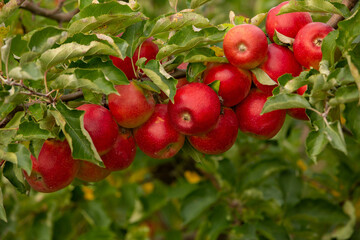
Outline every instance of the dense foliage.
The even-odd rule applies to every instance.
[[[201,79],[208,63],[228,61],[223,55],[222,42],[227,31],[238,24],[251,23],[265,30],[265,12],[276,5],[276,1],[255,1],[251,3],[234,1],[207,0],[118,2],[109,0],[49,1],[36,2],[11,0],[1,3],[0,19],[1,73],[0,96],[0,161],[0,196],[0,239],[208,239],[264,239],[277,240],[360,239],[360,73],[360,8],[358,3],[351,10],[337,1],[316,0],[292,1],[280,13],[310,11],[314,20],[326,22],[334,13],[345,17],[324,40],[322,47],[323,57],[318,70],[303,71],[297,78],[287,74],[279,78],[279,84],[263,108],[264,113],[279,109],[304,108],[311,121],[300,121],[287,117],[281,130],[272,140],[259,140],[239,132],[235,145],[226,153],[219,155],[205,155],[198,152],[187,142],[175,157],[165,160],[152,159],[138,149],[134,163],[125,170],[113,173],[103,181],[92,184],[77,180],[71,186],[54,193],[38,193],[30,189],[21,171],[31,172],[32,166],[30,156],[38,156],[45,139],[68,139],[74,158],[101,165],[101,159],[83,125],[83,113],[75,108],[84,103],[92,103],[108,106],[106,96],[116,92],[115,85],[127,84],[128,80],[123,72],[114,66],[108,55],[123,58],[132,56],[136,48],[151,36],[160,49],[155,59],[146,63],[142,58],[136,63],[143,73],[136,83],[157,95],[163,91],[172,102],[176,92],[177,77],[184,76],[191,82]],[[258,68],[252,71],[261,83],[271,85],[271,81],[265,72]],[[291,49],[292,40],[279,34],[274,41]],[[308,90],[302,96],[293,93],[300,87],[308,84]],[[176,69],[181,63],[189,63],[186,70]],[[219,86],[212,83],[213,89],[218,90]]]

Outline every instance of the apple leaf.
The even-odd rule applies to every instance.
[[[347,152],[346,145],[341,126],[340,122],[334,122],[325,128],[325,133],[329,141],[333,148],[338,150],[342,152],[346,155],[347,155]]]
[[[94,145],[88,132],[85,130],[83,121],[84,111],[74,110],[70,109],[63,103],[60,100],[56,105],[55,109],[50,111],[55,118],[57,123],[61,128],[70,146],[72,151],[72,155],[74,159],[80,159],[89,161],[102,167],[104,167],[101,159]]]
[[[337,39],[339,35],[339,31],[337,30],[330,32],[323,40],[321,47],[322,54],[322,61],[326,60],[327,61],[329,62],[330,66],[333,66],[335,62],[335,51],[337,48],[336,43],[336,39]]]
[[[95,41],[91,41],[89,45],[82,45],[75,42],[69,43],[64,44],[54,49],[50,49],[46,51],[40,56],[39,61],[41,68],[43,72],[58,64],[62,63],[70,59],[87,56],[98,55],[117,55],[117,53],[114,49],[107,45],[103,43]]]
[[[218,94],[220,86],[220,81],[218,80],[216,80],[207,85],[210,87]]]
[[[308,73],[309,72],[303,71],[299,76],[295,77],[294,77],[290,80],[285,83],[287,84],[283,84],[283,82],[281,79],[282,77],[279,78],[279,84],[283,86],[284,86],[284,88],[287,92],[292,93],[294,92],[301,87],[308,84],[309,83],[306,77]]]
[[[259,83],[270,86],[277,85],[277,82],[276,82],[269,77],[268,74],[261,69],[259,68],[250,69],[253,74],[255,74],[256,78],[257,79]]]
[[[125,28],[133,24],[148,19],[143,13],[139,12],[134,12],[128,5],[124,5],[119,3],[115,1],[110,2],[95,4],[91,4],[83,8],[78,14],[74,16],[70,23],[69,28],[69,32],[73,34],[81,32],[84,33],[90,32],[97,33],[111,34],[113,35],[118,34],[120,30]]]
[[[212,0],[187,0],[187,4],[189,8],[194,9],[195,9],[201,6],[210,1]]]
[[[319,130],[310,132],[306,140],[306,151],[308,156],[315,162],[317,162],[317,156],[324,150],[327,145],[329,141],[325,133],[322,129]]]
[[[9,180],[9,181],[17,190],[19,192],[22,194],[25,194],[26,192],[26,187],[24,183],[24,180],[23,175],[21,171],[21,168],[16,167],[15,164],[12,163],[7,161],[3,169],[3,176]]]
[[[225,32],[218,29],[214,27],[212,28],[206,28],[199,31],[194,31],[193,26],[189,26],[184,28],[177,32],[171,37],[167,44],[162,47],[157,55],[157,59],[161,60],[165,57],[177,54],[188,51],[194,48],[217,43],[223,41],[224,36]]]
[[[0,133],[0,146],[3,145],[7,146],[7,145],[11,143],[17,132],[18,126],[19,126],[21,121],[25,114],[24,110],[19,112],[18,111],[15,115],[7,125],[3,128],[1,128]],[[0,158],[1,160],[1,156]]]
[[[360,9],[358,8],[352,15],[352,16],[338,23],[338,27],[339,35],[336,41],[337,45],[338,45],[345,50],[347,50],[352,47],[352,44],[354,40],[358,37],[360,30]]]
[[[329,2],[325,0],[290,0],[288,5],[287,4],[282,7],[277,15],[294,12],[311,12],[328,13],[343,15],[342,11],[341,11],[332,4]]]
[[[299,108],[307,108],[305,109],[311,108],[311,107],[308,101],[303,97],[297,94],[292,94],[282,93],[277,95],[269,97],[268,99],[264,105],[261,114],[267,113],[276,110],[282,109]]]
[[[360,109],[356,102],[354,102],[345,105],[345,109],[343,113],[346,120],[346,125],[351,131],[354,135],[357,140],[360,141]]]
[[[193,12],[181,12],[163,16],[161,16],[153,20],[146,23],[144,31],[144,36],[149,37],[153,36],[157,34],[167,32],[171,30],[179,30],[192,25],[198,28],[212,27],[212,26],[209,20],[201,15]]]
[[[16,80],[34,80],[34,81],[43,79],[44,76],[43,75],[41,72],[40,67],[36,62],[29,62],[29,63],[22,65],[24,66],[19,66],[12,69],[11,70],[9,73],[9,77],[10,77]]]
[[[48,26],[46,27],[40,28],[33,31],[25,35],[24,36],[23,38],[28,41],[28,48],[33,52],[41,53],[49,49],[54,46],[55,43],[63,37],[65,38],[67,35],[66,31],[62,29],[52,26]]]
[[[201,153],[194,148],[193,147],[188,141],[189,140],[186,140],[181,150],[187,155],[193,159],[195,161],[199,163],[201,163],[205,161],[205,158],[203,153]]]
[[[250,23],[254,25],[258,26],[266,19],[267,13],[260,13],[255,16],[251,18]]]
[[[204,47],[202,48],[195,48],[189,51],[191,52],[187,53],[183,61],[186,62],[192,63],[197,62],[203,63],[204,62],[209,62],[224,63],[228,63],[228,60],[224,57],[220,57],[216,56],[215,51],[209,48]]]
[[[288,45],[292,46],[294,42],[295,39],[290,37],[288,37],[282,34],[275,29],[274,40],[278,45],[283,45],[287,46]],[[279,40],[281,42],[278,42]],[[276,41],[277,39],[278,41]]]
[[[151,79],[153,83],[167,95],[172,102],[174,101],[174,97],[176,92],[176,88],[177,80],[167,73],[159,61],[154,60],[150,60],[146,65],[144,57],[142,60],[138,61],[138,65],[147,76]]]
[[[218,193],[216,189],[214,188],[212,184],[206,182],[206,183],[201,184],[201,186],[197,189],[192,192],[187,196],[185,198],[182,203],[181,208],[181,215],[184,220],[184,224],[188,224],[189,223],[196,218],[207,209],[216,201],[218,197]]]
[[[18,0],[10,0],[3,6],[2,7],[0,13],[0,23],[1,23],[8,19],[20,6],[18,3]]]
[[[101,70],[95,69],[69,69],[65,72],[69,72],[69,74],[63,73],[56,78],[55,80],[51,81],[50,86],[55,89],[72,89],[85,88],[93,91],[97,93],[102,93],[107,95],[113,93],[117,93],[113,83],[109,81]]]
[[[3,203],[3,196],[1,186],[0,187],[0,220],[4,220],[2,221],[7,222],[7,218],[5,210]]]
[[[354,85],[350,85],[348,86],[343,86],[338,89],[335,94],[335,97],[331,98],[329,102],[330,105],[332,106],[336,106],[340,104],[346,103],[350,103],[358,100],[360,95],[359,96],[359,92],[356,86]]]
[[[189,63],[188,67],[187,68],[186,77],[187,81],[192,82],[196,81],[206,69],[206,66],[202,63],[204,62],[197,62],[193,63]]]
[[[32,162],[30,157],[30,153],[29,151],[24,145],[20,144],[9,144],[6,149],[7,154],[8,153],[13,153],[15,158],[7,159],[7,161],[11,162],[16,165],[20,168],[24,169],[28,174],[30,174],[32,169]]]
[[[261,221],[256,224],[256,228],[258,232],[267,237],[267,239],[278,240],[290,240],[290,238],[286,230],[283,226],[277,225],[275,222],[271,221]]]
[[[19,129],[17,133],[16,140],[24,140],[41,139],[45,140],[49,138],[53,138],[55,137],[52,133],[47,130],[41,129],[39,124],[36,123],[32,121],[24,121],[19,125]]]

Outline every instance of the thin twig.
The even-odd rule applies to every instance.
[[[344,17],[340,16],[342,15],[335,14],[328,20],[327,24],[333,27],[333,28],[337,28],[337,24],[341,21],[344,20]],[[350,10],[352,10],[358,1],[359,0],[343,0],[342,3]]]

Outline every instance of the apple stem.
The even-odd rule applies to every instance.
[[[240,52],[245,52],[247,50],[247,46],[243,43],[239,44],[238,48]]]

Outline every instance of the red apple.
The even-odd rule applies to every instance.
[[[168,106],[168,111],[171,123],[176,130],[186,135],[196,135],[203,134],[211,130],[216,124],[221,111],[220,101],[215,91],[204,83],[190,83],[178,89],[174,98],[174,103],[170,102]]]
[[[257,89],[252,89],[247,97],[240,104],[236,106],[236,113],[238,120],[239,125],[239,129],[244,133],[255,137],[261,139],[269,139],[273,137],[278,133],[282,126],[285,120],[286,114],[286,110],[277,110],[260,115],[260,114],[267,99],[270,95],[264,93]]]
[[[130,130],[121,128],[119,132],[116,140],[111,150],[106,154],[102,156],[102,159],[106,168],[112,171],[117,171],[122,170],[130,166],[133,161],[134,161],[136,153],[136,145],[135,140]]]
[[[143,89],[138,86],[133,82],[128,85],[119,85],[115,86],[115,87],[120,95],[112,94],[108,95],[109,108],[112,114],[119,125],[126,128],[134,128],[141,125],[149,119],[153,112],[155,107],[155,101],[152,95],[149,91]]]
[[[292,108],[287,110],[288,115],[296,119],[303,120],[309,120],[308,115],[307,117],[306,112],[304,108]],[[307,88],[307,85],[304,85],[297,90],[297,94],[302,95],[306,92]]]
[[[218,95],[223,98],[223,106],[230,107],[236,105],[246,97],[250,90],[251,84],[252,83],[251,78],[251,74],[249,71],[240,69],[230,64],[221,64],[210,69],[204,77],[204,83],[209,84],[216,80],[220,80],[220,85]]]
[[[262,30],[258,27],[254,25],[248,24],[243,24],[234,27],[227,32],[224,38],[223,45],[224,53],[229,62],[233,65],[237,67],[247,69],[251,69],[256,67],[262,63],[265,59],[267,51],[268,45],[266,36]]]
[[[231,148],[235,142],[237,137],[238,131],[238,123],[236,115],[232,109],[228,108],[224,108],[214,129],[207,133],[203,135],[197,136],[188,136],[188,139],[192,146],[199,151],[206,154],[220,154],[225,152]]]
[[[269,45],[268,49],[267,58],[266,60],[260,67],[264,72],[268,74],[270,78],[276,82],[278,82],[278,78],[284,74],[288,73],[295,77],[300,74],[302,70],[302,66],[298,63],[294,56],[293,52],[286,47],[278,45],[274,43]],[[275,85],[262,85],[253,74],[253,81],[257,88],[264,92],[268,94],[272,94],[272,90],[277,86]]]
[[[136,78],[135,71],[137,71],[138,67],[136,65],[137,60],[144,57],[148,60],[145,62],[147,62],[152,59],[155,59],[157,54],[159,50],[158,46],[154,43],[152,42],[152,38],[151,38],[145,41],[136,49],[132,58],[128,57],[125,57],[124,60],[114,56],[110,56],[110,58],[113,62],[114,65],[124,72],[128,79],[130,80]],[[139,51],[140,48],[140,53]]]
[[[298,33],[295,38],[293,46],[294,54],[298,62],[306,68],[312,67],[318,70],[319,68],[319,64],[322,58],[322,54],[321,47],[323,40],[330,32],[335,29],[325,23],[317,22],[313,22],[315,23],[310,23],[303,27]]]
[[[280,15],[277,15],[282,7],[283,6],[289,3],[286,1],[273,8],[269,11],[266,20],[266,31],[271,41],[273,41],[273,37],[275,33],[275,30],[280,33],[286,36],[294,39],[299,30],[307,24],[313,22],[310,13],[306,12],[298,12],[288,13]]]
[[[80,167],[78,172],[76,176],[79,179],[88,182],[97,182],[102,180],[106,178],[111,172],[111,171],[105,168],[103,168],[87,161],[80,161]]]
[[[102,106],[94,104],[83,104],[76,109],[85,111],[84,118],[84,127],[88,132],[97,150],[100,155],[104,154],[110,150],[116,139],[118,127],[109,110]]]
[[[52,140],[46,140],[41,148],[40,153],[38,159],[31,155],[32,167],[32,172],[30,176],[24,171],[22,171],[27,181],[31,187],[35,190],[39,192],[44,192],[48,193],[57,191],[69,185],[74,179],[79,168],[79,161],[72,158],[71,151],[70,147],[66,141]]]
[[[138,128],[134,129],[134,134],[135,140],[139,148],[147,155],[153,158],[161,159],[165,159],[173,157],[182,147],[184,143],[185,136],[176,131],[171,124],[168,114],[168,105],[164,104],[156,104],[155,111],[149,120]]]

